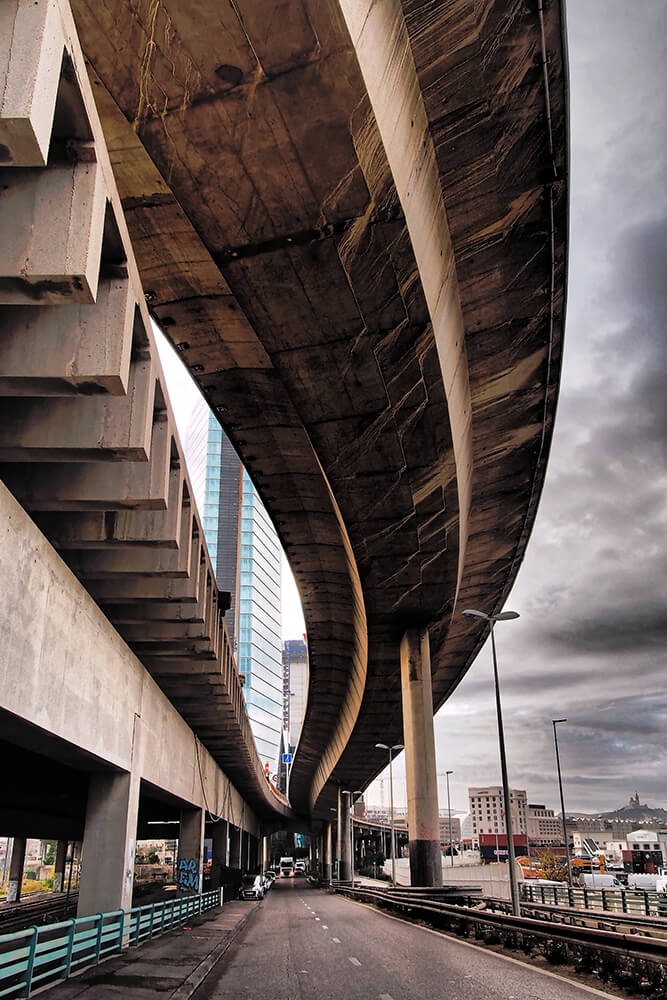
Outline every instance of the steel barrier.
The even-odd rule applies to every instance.
[[[190,919],[222,904],[222,889],[202,894],[187,896],[134,908],[90,915],[39,927],[35,926],[10,934],[0,935],[0,997],[20,998],[29,997],[34,989],[66,980],[69,976],[122,951],[126,947],[139,945],[186,922]]]
[[[656,961],[663,965],[667,962],[667,950],[664,940],[645,936],[637,936],[564,923],[555,925],[545,921],[479,909],[474,906],[461,906],[427,899],[427,891],[411,897],[404,893],[340,887],[335,892],[415,917],[418,917],[445,929],[451,926],[459,933],[467,926],[486,925],[514,935],[523,935],[535,939],[559,940],[566,944],[584,947],[646,961]]]
[[[648,916],[667,916],[667,894],[648,890],[615,889],[609,888],[576,888],[552,886],[536,886],[524,882],[521,887],[523,900],[528,902],[562,906],[578,909],[589,909]]]

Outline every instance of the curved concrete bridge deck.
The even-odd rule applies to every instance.
[[[386,763],[373,745],[401,739],[400,639],[407,627],[429,627],[434,706],[449,696],[473,660],[482,639],[480,626],[459,616],[463,606],[499,609],[514,580],[535,516],[552,432],[561,358],[567,242],[567,135],[563,13],[557,0],[458,0],[437,4],[408,0],[290,0],[276,5],[250,0],[192,5],[163,0],[107,4],[76,0],[73,5],[146,297],[238,448],[277,526],[299,585],[308,629],[311,679],[305,723],[292,774],[292,802],[299,811],[327,817],[336,786],[362,788]]]

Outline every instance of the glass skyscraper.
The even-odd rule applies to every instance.
[[[281,572],[281,546],[273,525],[248,475],[229,440],[204,401],[193,409],[184,446],[192,484],[219,590],[230,593],[230,609],[225,617],[235,652],[239,671],[244,677],[244,691],[253,733],[260,756],[274,774],[277,764],[282,722]]]

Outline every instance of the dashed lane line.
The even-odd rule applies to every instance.
[[[349,960],[353,965],[357,966],[361,966],[361,962],[355,957],[350,955]]]
[[[618,997],[591,986],[585,985],[572,978],[565,977],[548,971],[526,962],[495,952],[490,952],[483,946],[477,945],[470,942],[450,937],[436,930],[416,924],[409,924],[414,929],[434,935],[442,939],[449,940],[454,944],[481,952],[487,955],[519,966],[525,970],[531,970],[540,975],[561,981],[571,987],[575,987],[582,991],[607,1000],[618,1000]],[[376,912],[378,916],[405,924],[405,920],[378,909]],[[358,902],[354,900],[347,901],[368,910],[367,904]]]
[[[333,937],[332,940],[335,943],[339,944],[342,942],[337,937]]]

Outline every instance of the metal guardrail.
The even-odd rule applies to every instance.
[[[500,931],[512,932],[536,938],[562,941],[567,944],[592,947],[596,949],[645,960],[667,962],[667,952],[664,939],[637,936],[568,924],[554,925],[547,921],[478,909],[474,905],[464,906],[425,899],[426,893],[411,897],[403,893],[365,889],[353,889],[341,887],[335,890],[344,895],[375,903],[382,907],[419,917],[446,929],[448,924],[454,926],[458,934],[464,924],[493,926]]]
[[[129,946],[137,946],[184,923],[189,919],[222,904],[222,889],[137,907],[127,911],[121,910],[82,917],[40,927],[32,927],[12,934],[0,935],[0,998],[28,998],[34,989],[55,984],[88,967],[94,966],[104,959],[120,953]]]
[[[522,898],[525,902],[548,904],[556,906],[567,906],[574,909],[589,909],[648,916],[660,916],[667,917],[667,894],[648,890],[576,888],[552,886],[535,886],[528,883],[522,883]]]

